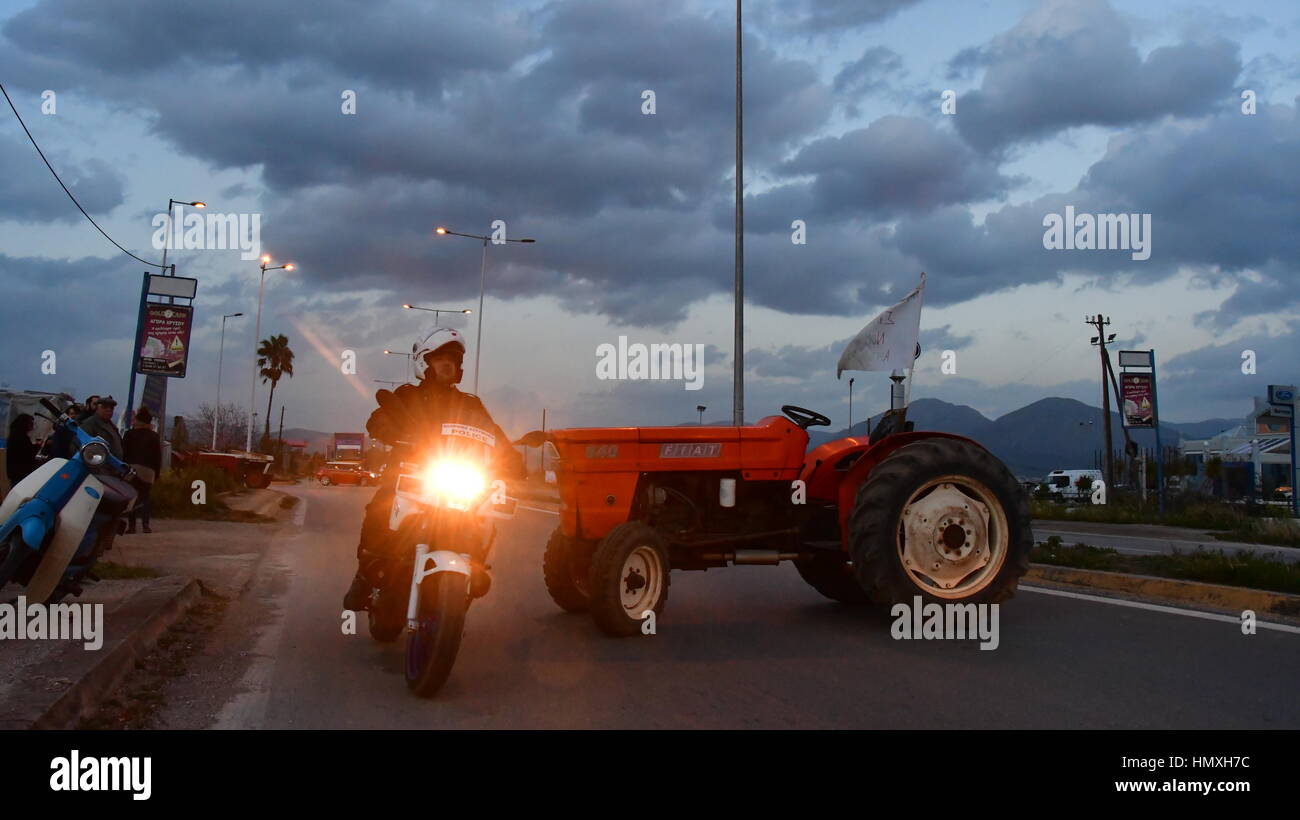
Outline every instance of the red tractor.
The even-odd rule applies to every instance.
[[[560,524],[546,546],[543,565],[546,586],[553,600],[567,612],[588,612],[605,633],[622,637],[639,633],[649,609],[661,614],[667,598],[670,570],[703,570],[735,564],[774,564],[792,560],[802,578],[822,595],[847,604],[912,602],[915,595],[934,603],[994,603],[1010,597],[1027,569],[1032,540],[1028,499],[1014,476],[995,456],[968,438],[939,432],[912,432],[900,414],[889,413],[869,438],[846,437],[807,451],[809,426],[827,426],[831,421],[821,414],[787,404],[782,413],[743,427],[578,428],[529,433],[520,442],[533,447],[550,440],[561,457],[555,466],[560,495]]]

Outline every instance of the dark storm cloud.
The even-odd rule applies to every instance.
[[[1094,274],[1120,284],[1156,282],[1184,268],[1207,271],[1214,277],[1239,284],[1240,290],[1206,321],[1226,326],[1251,313],[1282,309],[1300,303],[1300,294],[1286,284],[1300,276],[1300,232],[1295,229],[1294,191],[1300,190],[1300,140],[1295,107],[1262,105],[1255,116],[1242,116],[1234,106],[1195,124],[1161,124],[1118,136],[1072,191],[1048,195],[990,213],[980,226],[965,208],[949,207],[901,219],[888,243],[944,283],[943,294],[934,289],[939,304],[962,300],[1003,287],[1053,280],[1068,272]],[[1135,262],[1127,250],[1066,251],[1043,248],[1044,215],[1062,214],[1069,204],[1079,213],[1148,213],[1152,215],[1152,258]],[[1263,279],[1254,283],[1240,275],[1250,270]]]
[[[883,20],[906,8],[915,5],[919,0],[796,0],[796,2],[782,2],[767,10],[766,18],[794,29],[818,34],[846,32]]]
[[[874,92],[888,86],[890,78],[895,77],[903,72],[901,55],[886,46],[873,46],[867,48],[860,58],[845,65],[836,75],[833,82],[833,88],[837,93],[856,97]]]
[[[63,192],[15,121],[6,116],[5,131],[11,132],[0,136],[0,218],[29,222],[55,221],[73,224],[85,219]],[[107,213],[123,202],[123,178],[97,158],[75,162],[59,151],[51,152],[47,150],[47,156],[69,188],[73,190],[84,208],[94,215]]]
[[[466,70],[503,70],[528,49],[532,38],[524,21],[495,2],[445,6],[387,0],[359,3],[344,0],[313,0],[308,9],[299,4],[261,0],[228,0],[222,3],[177,3],[166,0],[134,0],[127,11],[117,4],[85,0],[44,0],[6,20],[2,33],[11,43],[40,54],[42,59],[99,71],[108,76],[143,78],[164,69],[186,75],[197,68],[207,72],[227,67],[254,73],[262,69],[287,67],[295,71],[327,72],[437,98],[448,80]]]
[[[774,171],[787,178],[809,176],[813,178],[807,185],[811,210],[807,216],[826,216],[837,219],[858,215],[889,217],[906,212],[925,211],[942,206],[1002,197],[1016,181],[999,173],[997,166],[979,157],[951,133],[945,132],[918,118],[889,115],[839,137],[828,137],[813,141]],[[754,197],[760,225],[764,224],[769,202],[779,207],[802,195],[777,188],[775,192]]]
[[[993,152],[1018,142],[1044,139],[1064,129],[1089,124],[1115,126],[1151,121],[1164,115],[1192,115],[1204,113],[1229,93],[1241,67],[1237,46],[1221,38],[1159,47],[1143,59],[1132,42],[1130,27],[1105,0],[1053,0],[1031,11],[1019,24],[976,52],[962,51],[950,66],[950,74],[959,76],[977,63],[985,69],[981,86],[957,98],[956,126],[964,138],[980,151]]]

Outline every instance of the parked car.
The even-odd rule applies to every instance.
[[[328,462],[316,472],[316,479],[324,486],[336,485],[353,485],[366,486],[376,483],[379,474],[369,470],[359,463],[353,462]]]

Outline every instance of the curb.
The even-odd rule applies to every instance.
[[[1300,596],[1241,587],[1096,570],[1079,569],[1043,564],[1031,564],[1025,579],[1052,583],[1066,586],[1085,587],[1129,594],[1145,598],[1169,602],[1188,603],[1235,613],[1247,610],[1287,617],[1300,617]]]
[[[115,689],[134,667],[137,661],[154,647],[161,636],[187,612],[200,597],[200,583],[193,579],[165,579],[134,594],[105,617],[106,626],[110,615],[116,623],[115,634],[107,638],[101,651],[93,652],[77,649],[70,664],[61,665],[59,672],[75,680],[70,687],[57,695],[54,701],[41,703],[38,693],[14,713],[5,715],[2,724],[14,728],[51,729],[70,729],[95,711],[100,702]]]

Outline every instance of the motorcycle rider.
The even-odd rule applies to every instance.
[[[344,600],[344,609],[355,611],[367,610],[374,581],[368,574],[379,562],[390,534],[389,519],[401,461],[408,452],[412,458],[419,457],[412,450],[429,437],[439,435],[444,422],[471,424],[496,436],[495,458],[491,478],[525,478],[526,471],[522,457],[511,445],[508,437],[495,423],[479,398],[456,388],[463,376],[462,364],[466,349],[461,333],[451,328],[437,327],[413,347],[412,360],[418,385],[403,385],[382,400],[367,422],[367,430],[370,436],[394,446],[388,462],[394,467],[386,470],[372,499],[367,506],[357,551],[358,569]],[[388,391],[380,391],[376,396],[379,400]]]

